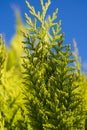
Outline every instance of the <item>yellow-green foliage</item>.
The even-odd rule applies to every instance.
[[[11,66],[11,69],[13,67],[17,67],[18,68],[19,67],[20,69],[21,62],[21,58],[23,50],[22,43],[23,39],[24,39],[22,35],[21,34],[22,31],[24,31],[24,27],[21,20],[20,14],[17,10],[16,13],[16,33],[12,39],[11,42],[11,46],[8,50],[8,57],[7,66],[7,70],[9,70]]]
[[[80,85],[79,90],[81,94],[82,92],[82,96],[84,101],[84,108],[87,112],[87,77],[85,73],[81,72],[81,56],[80,58],[79,53],[77,45],[75,40],[73,40],[74,48],[73,54],[75,58],[75,65],[77,69],[77,71],[78,71],[80,75],[79,82]]]
[[[16,16],[17,22],[16,29],[16,33],[11,42],[11,47],[9,48],[7,48],[2,39],[2,35],[0,35],[0,130],[8,130],[12,129],[14,130],[20,128],[26,127],[26,119],[22,119],[26,117],[23,117],[24,111],[22,107],[23,106],[23,102],[22,97],[23,97],[21,91],[22,85],[21,81],[22,77],[21,72],[21,65],[20,67],[21,62],[22,48],[22,43],[23,37],[21,35],[21,29],[23,29],[24,28],[21,21],[19,12],[17,12]],[[22,126],[23,122],[25,122],[25,126]]]
[[[2,39],[2,35],[0,35],[0,125],[1,129],[3,126],[3,122],[4,124],[2,117],[2,111],[4,104],[4,100],[5,90],[4,92],[5,88],[4,83],[5,71],[5,67],[6,57],[5,59],[6,55],[6,51],[4,43]]]
[[[20,13],[16,10],[16,32],[14,36],[11,41],[11,45],[9,49],[3,41],[2,35],[0,35],[0,130],[31,130],[35,128],[35,130],[64,130],[77,130],[76,125],[71,128],[73,124],[73,120],[75,120],[74,122],[78,124],[81,114],[84,115],[87,110],[87,76],[81,72],[81,64],[79,60],[78,49],[74,40],[74,47],[75,49],[73,54],[75,62],[75,67],[71,67],[67,64],[73,62],[73,59],[68,59],[71,55],[70,50],[70,45],[62,45],[64,35],[59,33],[61,29],[60,27],[61,23],[60,21],[57,23],[54,22],[57,16],[58,9],[53,13],[52,17],[50,16],[47,17],[47,22],[45,19],[47,9],[51,2],[50,0],[44,5],[43,0],[40,1],[42,8],[42,15],[40,12],[36,13],[34,8],[27,1],[26,3],[29,9],[31,14],[35,17],[34,21],[25,13],[26,21],[29,26],[26,27],[26,32],[21,20]],[[82,120],[80,123],[84,124],[83,129],[79,127],[78,130],[85,130],[85,118],[86,117],[82,116]],[[81,95],[82,102],[81,107],[78,104],[78,97],[77,93]],[[69,108],[73,106],[75,110],[74,106],[76,106],[77,111],[72,112]],[[84,110],[84,113],[79,114],[79,108],[83,108],[81,109]],[[38,20],[40,23],[40,27],[37,28],[37,24]],[[69,92],[75,97],[73,99],[71,94],[69,99]],[[69,102],[70,98],[74,102]],[[74,91],[68,91],[72,89],[76,90]],[[24,48],[22,47],[23,43],[24,41]],[[25,54],[23,59],[21,57]],[[74,117],[78,114],[78,117]],[[49,32],[51,28],[51,33]],[[78,121],[74,119],[78,119]],[[30,117],[29,119],[28,114]],[[61,88],[62,85],[62,90]]]
[[[57,18],[58,9],[53,13],[52,17],[48,16],[46,22],[45,18],[46,12],[50,4],[50,0],[44,4],[43,5],[43,0],[40,0],[42,11],[43,12],[36,12],[33,6],[30,5],[30,3],[26,2],[29,9],[29,13],[34,16],[34,20],[33,20],[28,16],[30,15],[25,14],[26,18],[26,21],[28,25],[27,28],[27,32],[23,34],[25,38],[24,45],[24,53],[25,51],[24,59],[24,63],[23,65],[25,70],[24,73],[24,90],[25,100],[28,116],[30,119],[30,124],[33,129],[38,130],[76,130],[80,130],[84,129],[84,125],[85,113],[83,107],[83,103],[84,99],[80,90],[83,86],[82,82],[82,76],[80,70],[80,64],[78,58],[78,54],[76,53],[73,58],[73,56],[71,52],[71,49],[69,44],[63,44],[64,38],[64,37],[63,33],[60,33],[61,27],[60,29],[61,22],[54,23],[56,22],[53,21]],[[39,20],[39,25],[37,28],[37,24]],[[72,64],[75,63],[75,65]]]

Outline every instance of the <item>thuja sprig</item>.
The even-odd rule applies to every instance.
[[[49,6],[51,3],[51,2],[52,1],[48,0],[48,2],[46,2],[44,6],[43,1],[44,0],[41,0],[40,3],[41,3],[42,11],[42,16],[38,10],[38,12],[37,14],[33,6],[32,7],[28,1],[26,1],[26,3],[27,5],[30,11],[29,10],[30,14],[31,14],[35,17],[33,22],[30,17],[25,13],[26,20],[27,24],[31,27],[27,28],[28,31],[35,34],[35,35],[30,34],[30,36],[34,36],[34,38],[36,34],[38,34],[38,38],[43,39],[43,37],[47,36],[51,41],[52,39],[52,37],[49,31],[48,32],[49,28],[51,32],[51,29],[53,33],[55,29],[50,27],[54,27],[54,25],[57,30],[56,34],[55,35],[57,35],[58,34],[61,29],[59,29],[59,26],[61,22],[56,23],[54,22],[57,17],[58,9],[55,10],[55,12],[53,12],[52,17],[51,19],[50,15],[48,15],[47,20],[47,21],[45,20],[46,14],[47,11]],[[40,23],[40,27],[37,27],[37,19]],[[55,39],[55,40],[58,39],[58,36],[56,36]],[[42,32],[43,36],[39,34],[41,34]]]
[[[23,67],[23,74],[24,78],[23,82],[24,86],[24,91],[23,91],[25,98],[24,97],[25,103],[25,105],[32,129],[39,130],[46,130],[50,129],[55,130],[59,130],[82,129],[83,127],[82,121],[83,119],[82,99],[81,95],[77,88],[79,88],[80,84],[79,83],[79,78],[78,71],[75,73],[77,69],[74,65],[75,58],[74,58],[72,54],[70,45],[68,44],[63,44],[64,38],[64,33],[60,33],[61,29],[60,27],[61,25],[61,21],[55,23],[55,19],[57,18],[58,9],[53,13],[52,17],[48,16],[47,20],[45,20],[47,10],[50,4],[50,0],[45,4],[44,5],[43,0],[41,0],[42,14],[40,12],[36,13],[35,9],[29,3],[29,2],[26,3],[30,11],[30,12],[34,17],[34,23],[33,21],[27,14],[26,17],[26,21],[28,25],[26,29],[27,31],[23,33],[25,40],[24,42],[23,40],[24,46]],[[41,23],[37,27],[37,22]]]
[[[38,12],[37,14],[33,6],[30,5],[28,1],[26,1],[26,3],[28,7],[30,10],[30,14],[32,14],[34,16],[43,24],[43,21],[44,19],[48,8],[51,3],[50,0],[48,0],[48,1],[44,6],[43,1],[44,0],[40,0],[40,1],[42,8],[42,16],[38,10]]]

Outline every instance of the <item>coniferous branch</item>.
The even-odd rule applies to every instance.
[[[26,15],[27,17],[26,18],[28,22],[27,32],[23,34],[25,38],[24,45],[24,52],[25,54],[23,59],[24,61],[23,68],[24,66],[24,74],[23,72],[24,78],[24,86],[25,104],[28,114],[30,121],[30,125],[31,125],[33,129],[40,130],[52,129],[53,130],[59,130],[82,129],[83,127],[82,119],[83,114],[82,103],[82,99],[81,95],[79,91],[77,91],[80,85],[79,82],[79,77],[77,69],[74,65],[75,60],[76,61],[75,57],[71,58],[73,56],[71,50],[70,45],[68,44],[64,45],[63,43],[64,39],[64,34],[60,33],[61,29],[60,27],[61,23],[62,22],[54,23],[58,10],[57,9],[55,13],[53,13],[52,19],[49,15],[48,17],[48,21],[45,21],[45,18],[42,22],[41,15],[44,19],[48,6],[47,7],[45,11],[42,8],[42,16],[41,13],[36,14],[34,7],[30,6],[30,5],[27,1],[28,8],[30,9],[30,13],[41,23],[39,27],[37,29],[36,26],[36,21],[34,25],[28,15]],[[44,9],[44,5],[42,0],[41,3],[41,7],[42,5]],[[52,34],[49,32],[52,31]]]
[[[22,28],[21,19],[20,21],[19,13],[17,16],[17,22],[16,35],[14,37],[11,42],[11,48],[7,48],[5,44],[2,39],[2,35],[0,35],[0,130],[6,129],[7,130],[21,129],[25,129],[26,127],[26,130],[28,129],[28,120],[24,117],[23,116],[22,109],[24,109],[23,104],[21,89],[22,85],[21,84],[21,78],[22,76],[20,70],[21,70],[21,66],[18,64],[21,64],[21,55],[22,49],[21,42],[23,38],[20,34],[21,34],[20,31]],[[21,109],[18,108],[22,107],[21,108]],[[18,45],[17,43],[18,41]]]

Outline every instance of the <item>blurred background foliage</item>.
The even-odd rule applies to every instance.
[[[21,90],[22,92],[22,82],[21,65],[22,47],[23,36],[21,34],[22,28],[24,31],[24,25],[23,27],[22,21],[20,16],[20,12],[16,11],[16,33],[12,39],[11,42],[11,46],[9,47],[7,47],[3,40],[2,35],[0,35],[0,130],[18,130],[22,129],[23,130],[28,129],[27,124],[26,118],[24,112],[23,99],[22,101],[23,96]]]

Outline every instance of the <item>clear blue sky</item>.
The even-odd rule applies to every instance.
[[[75,39],[76,39],[77,45],[79,49],[79,53],[82,58],[83,65],[85,70],[87,71],[87,0],[51,0],[51,5],[49,9],[48,14],[52,13],[55,9],[56,8],[60,9],[59,10],[58,16],[58,20],[62,20],[62,30],[65,34],[65,42],[68,43],[72,44],[72,40]],[[4,36],[4,38],[8,45],[9,43],[10,45],[10,41],[15,32],[15,17],[14,12],[12,8],[12,7],[14,4],[20,7],[22,18],[24,23],[25,23],[25,19],[24,14],[26,11],[28,14],[28,10],[25,3],[25,0],[0,0],[0,34],[1,32]],[[28,0],[31,4],[32,5],[36,8],[36,11],[40,9],[40,5],[39,0]],[[45,2],[48,0],[44,0]]]

